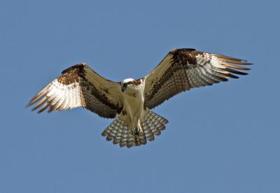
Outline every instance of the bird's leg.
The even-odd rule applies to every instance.
[[[144,133],[143,129],[142,128],[140,118],[137,122],[137,127],[135,129],[135,134],[138,135],[143,135]]]

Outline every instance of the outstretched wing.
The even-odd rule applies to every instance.
[[[111,81],[104,78],[91,69],[88,65],[84,64],[77,64],[63,71],[61,75],[46,86],[33,97],[27,106],[34,106],[33,110],[38,110],[39,114],[40,113],[48,109],[48,112],[71,109],[78,107],[84,107],[89,110],[98,114],[103,117],[110,118],[114,118],[116,115],[116,113],[121,111],[122,107],[120,96],[121,90],[120,83]]]
[[[156,68],[151,71],[145,78],[145,105],[149,108],[153,108],[175,95],[183,91],[189,90],[192,88],[210,85],[228,80],[228,78],[238,78],[238,75],[246,75],[249,68],[246,66],[250,64],[245,60],[238,59],[222,55],[203,52],[192,49],[182,48],[184,49],[176,49],[169,52]]]

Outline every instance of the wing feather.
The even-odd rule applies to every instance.
[[[111,118],[115,117],[116,113],[120,111],[122,108],[120,97],[120,83],[111,81],[104,78],[91,69],[88,65],[84,64],[77,64],[63,71],[62,74],[51,82],[36,94],[29,102],[28,106],[34,106],[32,110],[36,110],[40,113],[46,110],[49,112],[55,111],[66,110],[79,107],[83,107],[104,117]]]
[[[247,71],[251,69],[247,67],[252,63],[249,63],[245,60],[235,58],[223,55],[198,51],[194,49],[188,49],[184,48],[182,49],[176,49],[168,53],[159,64],[156,68],[151,71],[145,78],[145,105],[149,108],[153,108],[177,94],[184,91],[199,87],[211,85],[228,80],[229,78],[233,78],[237,79],[239,75],[247,75]]]

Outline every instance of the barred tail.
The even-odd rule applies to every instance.
[[[105,136],[108,141],[112,140],[113,144],[119,144],[121,148],[125,146],[129,148],[135,146],[143,145],[147,143],[147,141],[152,141],[156,138],[154,137],[160,135],[163,129],[164,131],[165,127],[165,124],[167,124],[168,120],[153,112],[149,110],[148,110],[145,115],[144,119],[141,123],[143,133],[136,133],[131,129],[129,129],[121,119],[122,118],[118,117],[102,132],[102,136]]]
[[[148,141],[153,141],[155,138],[155,136],[159,136],[161,133],[165,128],[165,124],[169,123],[168,122],[168,120],[161,116],[149,110],[148,110],[143,122],[141,123],[143,131],[144,131],[145,137],[146,137]]]

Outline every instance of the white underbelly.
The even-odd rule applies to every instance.
[[[124,117],[125,121],[130,128],[136,128],[139,121],[141,121],[144,116],[144,98],[138,93],[133,96],[128,96],[127,94],[124,98],[124,107],[125,113]]]

